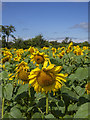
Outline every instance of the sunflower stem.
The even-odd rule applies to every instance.
[[[31,98],[31,94],[30,87],[29,88],[29,98]]]
[[[48,92],[46,95],[46,116],[48,113]]]
[[[2,117],[3,119],[4,109],[4,96],[2,99]]]

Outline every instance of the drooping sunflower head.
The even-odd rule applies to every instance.
[[[67,76],[61,73],[59,73],[62,68],[61,66],[56,66],[53,64],[49,64],[51,65],[47,66],[48,64],[48,62],[44,62],[44,64],[42,68],[42,69],[37,68],[31,71],[29,77],[29,81],[30,79],[29,83],[32,87],[33,86],[35,91],[38,92],[42,92],[40,93],[45,92],[45,93],[53,91],[54,92],[58,90],[58,89],[62,87],[63,83],[63,81],[66,82],[66,81],[65,77]]]
[[[29,82],[28,75],[31,73],[27,70],[29,70],[29,67],[28,67],[26,62],[23,61],[19,64],[18,64],[15,70],[17,72],[12,76],[14,77],[18,80],[18,84],[20,81],[24,84]],[[11,76],[10,80],[12,78]]]
[[[20,64],[16,64],[16,66],[17,66],[15,70],[19,69],[21,67],[25,67],[30,68],[28,67],[26,62],[22,61]]]
[[[19,70],[17,76],[19,79],[25,83],[28,83],[29,81],[28,77],[29,73],[27,68],[23,67],[21,67],[23,68]]]
[[[43,64],[45,60],[46,60],[48,56],[46,55],[44,55],[46,54],[42,52],[41,54],[38,50],[37,52],[32,54],[30,58],[31,58],[31,62],[32,60],[34,64],[36,62],[38,64]]]

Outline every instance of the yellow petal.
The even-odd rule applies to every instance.
[[[38,75],[30,75],[28,76],[30,80],[31,79],[32,79],[36,77]]]
[[[35,82],[36,78],[35,78],[31,80],[30,79],[29,84],[33,84]]]
[[[56,79],[59,83],[64,84],[59,80],[61,79],[56,78]]]
[[[48,64],[48,61],[45,61],[43,65],[43,68],[46,68]]]
[[[65,79],[61,77],[57,77],[55,78],[63,81],[66,82],[66,79]]]
[[[58,72],[62,69],[62,66],[57,66],[56,68],[55,66],[55,71]]]
[[[54,68],[55,65],[54,64],[50,64],[47,68],[46,70],[50,70]]]
[[[65,77],[65,75],[61,73],[60,74],[56,74],[56,76],[61,77]]]

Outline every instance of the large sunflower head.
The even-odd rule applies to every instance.
[[[42,69],[37,68],[31,71],[29,77],[29,81],[30,79],[29,83],[32,87],[33,86],[36,92],[42,92],[40,93],[45,92],[45,93],[53,91],[54,92],[58,90],[58,89],[62,87],[63,83],[63,81],[66,82],[66,81],[65,77],[67,76],[61,73],[59,73],[62,68],[61,66],[56,66],[53,64],[49,64],[51,65],[47,66],[48,64],[47,60],[45,63],[44,61],[44,64],[42,68]]]
[[[36,62],[38,64],[43,64],[45,60],[46,60],[48,56],[47,55],[46,56],[44,52],[40,53],[38,50],[37,52],[32,54],[30,58],[31,58],[31,62],[32,60],[34,64]]]

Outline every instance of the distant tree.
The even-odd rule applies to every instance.
[[[64,43],[68,43],[69,37],[67,37],[61,42]]]
[[[10,25],[11,26],[5,25],[0,25],[0,32],[2,32],[2,40],[3,38],[7,41],[6,42],[8,48],[8,44],[9,38],[10,36],[15,39],[15,37],[12,33],[16,31],[14,26]]]
[[[32,38],[31,43],[31,45],[36,47],[37,46],[42,48],[43,47],[46,45],[46,46],[50,46],[49,45],[48,41],[44,40],[43,36],[41,34],[39,35],[34,38]]]
[[[14,47],[19,49],[22,48],[23,48],[23,39],[21,38],[20,38],[13,40],[14,42]]]

